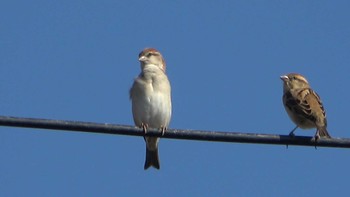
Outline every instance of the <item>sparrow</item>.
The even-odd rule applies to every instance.
[[[164,59],[159,51],[153,48],[147,48],[139,53],[139,60],[141,67],[141,72],[137,78],[134,81],[129,93],[132,104],[132,110],[134,122],[136,126],[142,128],[146,134],[148,128],[160,129],[163,135],[170,122],[172,112],[171,93],[171,88],[170,83],[166,74],[166,64]],[[144,167],[145,170],[152,166],[157,169],[160,169],[160,166],[158,154],[158,149],[159,137],[144,137],[146,144],[146,157]]]
[[[327,123],[326,114],[322,103],[319,96],[316,92],[312,90],[308,82],[305,77],[299,74],[293,73],[289,73],[291,74],[284,75],[280,77],[283,82],[283,103],[286,111],[290,118],[297,126],[288,134],[292,137],[294,136],[294,131],[299,127],[303,129],[307,129],[316,128],[316,132],[314,138],[316,142],[320,137],[331,138],[327,130]]]

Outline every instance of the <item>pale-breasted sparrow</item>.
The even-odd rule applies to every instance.
[[[134,82],[130,90],[130,98],[132,102],[132,108],[133,118],[136,126],[143,128],[146,133],[148,128],[155,128],[160,129],[163,134],[170,122],[172,112],[171,95],[171,88],[170,83],[166,74],[166,64],[162,56],[159,51],[153,48],[145,48],[139,55],[139,60],[141,64],[141,72]],[[145,170],[152,166],[159,170],[160,167],[158,153],[158,146],[159,138],[155,137],[145,137],[146,147],[146,158],[144,168]]]
[[[294,131],[299,127],[305,129],[315,128],[317,129],[316,133],[314,137],[316,141],[321,137],[331,138],[327,130],[327,123],[326,114],[320,98],[316,92],[311,89],[309,84],[305,77],[299,74],[293,73],[288,74],[280,77],[283,81],[283,102],[285,109],[288,114],[290,118],[297,126],[290,132],[289,136],[294,136]]]

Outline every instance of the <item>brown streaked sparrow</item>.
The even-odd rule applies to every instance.
[[[134,82],[130,90],[130,98],[132,102],[132,112],[135,125],[143,129],[146,134],[148,128],[153,128],[160,129],[164,135],[164,133],[170,122],[172,112],[171,95],[171,85],[165,72],[166,68],[166,64],[162,56],[159,51],[153,48],[145,48],[139,55],[139,60],[141,64],[141,72]],[[146,158],[144,166],[145,170],[152,166],[158,170],[160,167],[158,153],[158,146],[159,138],[155,137],[144,137],[146,144]]]
[[[288,74],[280,77],[283,81],[283,102],[285,109],[288,114],[290,118],[297,126],[290,132],[289,136],[294,136],[294,131],[299,127],[303,129],[307,129],[316,128],[317,130],[314,138],[316,142],[320,137],[331,138],[327,130],[327,125],[326,114],[320,98],[316,92],[311,89],[309,84],[305,77],[299,74],[293,73]]]

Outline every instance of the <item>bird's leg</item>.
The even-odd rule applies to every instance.
[[[141,123],[141,127],[146,135],[147,131],[148,125],[144,123]]]
[[[161,129],[161,136],[164,136],[164,134],[167,128],[162,126]]]
[[[295,136],[294,132],[298,127],[297,125],[289,134],[290,137],[294,137]]]
[[[147,133],[147,128],[148,128],[148,125],[144,123],[141,123],[141,127],[143,129],[144,135]],[[144,137],[145,137],[145,136]]]

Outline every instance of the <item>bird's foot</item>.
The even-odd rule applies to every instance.
[[[164,136],[165,132],[167,128],[165,127],[161,127],[161,136]]]

